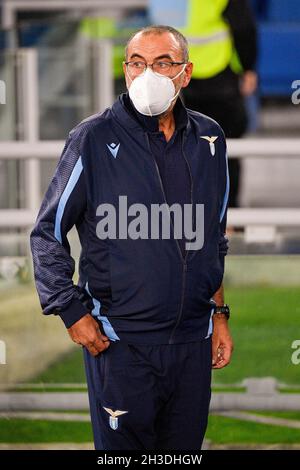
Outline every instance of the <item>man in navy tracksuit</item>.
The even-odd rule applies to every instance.
[[[59,314],[72,339],[83,347],[95,444],[95,449],[141,449],[200,450],[206,428],[211,389],[211,368],[222,368],[230,362],[232,343],[227,323],[229,307],[224,307],[223,285],[224,259],[227,251],[226,216],[229,186],[226,146],[223,132],[217,123],[206,116],[186,109],[178,96],[180,89],[188,85],[192,71],[185,38],[174,29],[166,27],[149,27],[135,34],[127,44],[124,71],[129,92],[120,96],[112,107],[81,122],[69,134],[54,176],[44,198],[31,238],[36,284],[44,314]],[[192,240],[188,231],[177,238],[178,220],[171,209],[174,205],[183,210],[191,206],[192,227],[203,234],[203,243],[196,248],[186,242]],[[169,211],[170,237],[161,236],[162,220],[159,224],[159,236],[154,236],[150,229],[153,206],[166,205]],[[79,283],[73,284],[74,265],[67,237],[68,232],[75,224],[82,247],[79,266]],[[142,205],[145,216],[138,221],[133,217]],[[197,207],[202,207],[202,226],[197,225]],[[103,220],[109,227],[107,235],[103,236]],[[111,208],[117,209],[115,218]],[[184,228],[183,218],[179,223]]]

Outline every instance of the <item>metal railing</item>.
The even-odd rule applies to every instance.
[[[14,159],[25,160],[32,163],[28,169],[27,178],[27,185],[30,192],[26,209],[8,209],[0,210],[0,227],[21,227],[26,228],[31,226],[36,218],[37,210],[41,202],[40,187],[36,180],[39,176],[39,162],[44,159],[53,159],[58,160],[64,146],[64,141],[24,141],[20,142],[0,142],[0,159]],[[295,158],[300,158],[300,139],[274,139],[247,138],[243,139],[227,139],[229,159],[233,157],[242,159],[251,158],[280,158],[284,157]],[[238,227],[261,226],[270,226],[274,227],[289,226],[293,227],[300,226],[300,209],[294,208],[234,208],[228,210],[228,224]]]
[[[130,8],[140,8],[147,7],[148,3],[148,0],[71,0],[53,0],[49,1],[41,0],[2,0],[2,21],[2,25],[3,29],[10,29],[15,26],[17,14],[20,11],[80,11],[84,12],[93,11],[122,10]]]

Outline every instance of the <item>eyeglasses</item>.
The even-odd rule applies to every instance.
[[[173,66],[186,64],[186,62],[162,61],[155,61],[151,64],[147,64],[146,62],[142,61],[127,61],[129,62],[124,62],[130,75],[138,75],[144,72],[147,68],[147,67],[151,67],[153,71],[160,74],[167,75],[171,72]]]

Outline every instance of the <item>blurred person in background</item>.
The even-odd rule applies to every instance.
[[[187,0],[185,26],[179,29],[188,38],[190,45],[190,58],[194,65],[192,77],[189,87],[184,90],[183,94],[185,103],[187,107],[205,114],[216,120],[222,127],[227,138],[240,138],[245,134],[248,124],[247,112],[245,104],[245,98],[253,94],[257,87],[257,75],[255,70],[257,51],[256,27],[253,14],[247,0]],[[229,159],[230,186],[229,207],[237,207],[239,203],[240,159]]]
[[[187,40],[177,30],[164,26],[153,26],[137,31],[127,44],[123,66],[128,91],[120,96],[111,107],[82,121],[70,132],[53,179],[46,193],[31,235],[35,280],[44,314],[55,314],[61,317],[73,341],[83,346],[95,446],[98,450],[157,449],[200,449],[206,428],[211,391],[211,368],[220,369],[229,364],[233,346],[228,324],[229,306],[225,304],[223,284],[224,260],[228,247],[226,228],[229,181],[225,136],[220,126],[213,120],[202,114],[186,109],[179,97],[180,90],[190,83],[193,65],[189,60]],[[100,224],[114,222],[100,218],[104,205],[116,210],[119,224],[132,214],[132,204],[143,203],[152,224],[153,205],[167,205],[171,215],[161,214],[172,226],[169,237],[161,237],[161,222],[158,236],[145,236],[138,230],[138,236],[123,234],[105,231],[105,237],[99,236]],[[184,210],[187,204],[196,215],[193,226],[194,236],[187,236],[186,220],[175,237],[174,220],[170,208],[174,203]],[[82,247],[80,259],[78,286],[72,282],[75,266],[66,235],[75,224]],[[203,230],[203,243],[192,249],[187,241]],[[127,198],[131,213],[127,214],[127,207],[118,207],[120,195]],[[204,208],[203,220],[197,216],[199,206]]]

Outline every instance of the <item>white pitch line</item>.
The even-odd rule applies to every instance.
[[[82,422],[90,422],[90,415],[87,413],[83,414],[75,413],[67,413],[45,412],[0,412],[0,419],[21,419],[36,420],[59,421]]]

